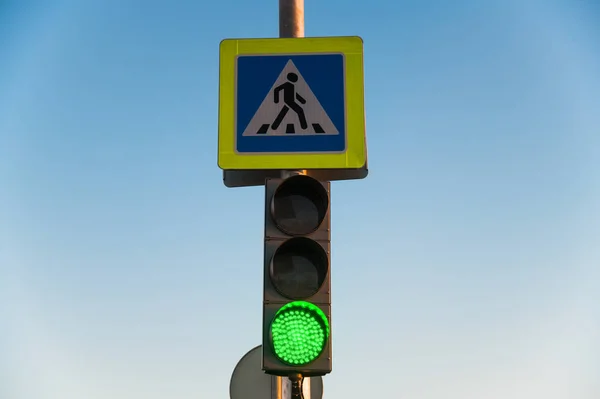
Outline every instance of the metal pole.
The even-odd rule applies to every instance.
[[[299,38],[304,37],[304,0],[279,0],[279,38]],[[289,378],[272,376],[272,385],[271,399],[291,399],[291,382]],[[306,378],[303,387],[304,395],[304,399],[310,399],[310,382]],[[282,178],[286,178],[296,174],[305,174],[305,171],[282,171]]]
[[[286,377],[271,376],[271,399],[290,399],[292,391],[292,384],[290,379]],[[311,378],[304,378],[303,385],[303,391],[304,399],[311,399]]]
[[[305,26],[304,15],[304,0],[279,0],[279,34],[280,38],[299,38],[304,37],[305,33],[304,26]],[[298,171],[282,171],[281,178],[287,178],[293,175],[307,173],[303,170]]]
[[[304,0],[279,0],[279,34],[280,38],[295,38],[304,37]]]

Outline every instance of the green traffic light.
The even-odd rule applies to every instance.
[[[293,366],[300,366],[308,364],[317,359],[324,350],[330,331],[328,319],[322,310],[315,305],[304,301],[297,301],[286,304],[278,310],[271,324],[271,336],[274,353],[281,361]]]

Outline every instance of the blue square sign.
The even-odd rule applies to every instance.
[[[235,151],[239,154],[341,153],[346,151],[347,142],[345,79],[345,62],[343,53],[319,53],[315,54],[272,55],[238,55],[236,61],[235,124]]]

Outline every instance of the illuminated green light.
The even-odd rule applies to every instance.
[[[314,304],[302,301],[297,301],[286,304],[278,310],[271,324],[271,336],[274,353],[282,362],[295,366],[301,366],[310,363],[318,358],[324,349],[330,332],[328,319],[322,310]]]

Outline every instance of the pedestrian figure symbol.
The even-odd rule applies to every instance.
[[[297,100],[302,104],[306,104],[306,100],[296,92],[294,83],[298,81],[298,75],[292,72],[291,72],[286,75],[288,81],[278,86],[274,91],[274,101],[277,105],[280,100],[280,94],[283,90],[283,96],[284,106],[276,118],[272,125],[272,129],[277,129],[290,109],[296,113],[299,119],[301,128],[306,130],[308,126],[303,108],[295,101]]]
[[[281,72],[249,123],[244,129],[243,136],[263,136],[296,135],[308,136],[321,135],[338,135],[339,131],[333,123],[325,110],[291,59],[290,58]]]

